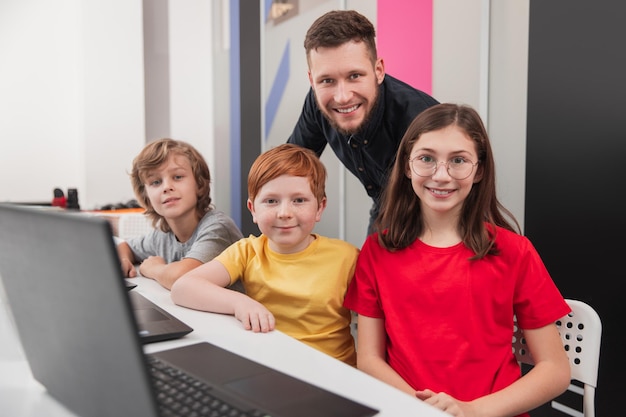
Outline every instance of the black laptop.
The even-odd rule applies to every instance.
[[[131,291],[129,295],[133,312],[138,328],[138,333],[143,343],[149,343],[179,338],[193,331],[191,327],[137,292]]]
[[[139,330],[133,314],[129,292],[120,278],[120,267],[109,223],[105,219],[77,214],[0,203],[0,274],[21,342],[34,377],[45,386],[49,394],[79,416],[172,416],[195,415],[278,417],[363,417],[377,415],[376,410],[297,379],[208,343],[200,343],[147,355],[143,353]]]

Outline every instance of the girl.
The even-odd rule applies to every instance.
[[[562,393],[570,383],[570,366],[554,322],[570,311],[532,244],[511,225],[519,227],[511,214],[498,201],[495,190],[495,165],[487,133],[477,112],[468,106],[442,103],[427,109],[415,118],[402,139],[383,199],[382,210],[375,223],[378,232],[368,237],[358,259],[354,278],[343,304],[358,313],[357,365],[360,369],[454,416],[510,416],[521,415]],[[523,377],[511,348],[514,314],[525,333],[529,348],[537,365]]]

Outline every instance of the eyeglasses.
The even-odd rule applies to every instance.
[[[430,177],[435,174],[440,164],[445,164],[448,175],[454,179],[461,180],[468,178],[472,173],[479,162],[474,163],[469,160],[459,156],[452,158],[446,162],[440,162],[427,155],[421,155],[408,160],[413,172],[417,175],[423,177]]]

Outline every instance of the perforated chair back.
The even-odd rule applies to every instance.
[[[122,239],[128,239],[134,237],[143,236],[153,229],[151,222],[143,213],[129,213],[120,215],[118,221],[118,237]]]
[[[583,397],[583,413],[556,401],[551,402],[552,408],[572,416],[595,417],[595,390],[597,383],[602,327],[600,318],[596,311],[586,303],[577,300],[565,299],[573,312],[558,320],[556,323],[570,362],[572,380],[579,381],[583,386],[582,390],[579,386],[571,384],[567,389]],[[530,365],[535,364],[525,342],[523,332],[514,321],[513,350],[518,362]]]

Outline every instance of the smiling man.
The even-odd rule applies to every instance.
[[[380,195],[386,184],[389,170],[393,163],[398,146],[406,129],[416,115],[427,108],[439,102],[432,97],[385,73],[383,59],[378,57],[375,41],[375,28],[367,18],[353,10],[337,10],[326,13],[316,20],[307,32],[304,43],[309,70],[308,75],[311,88],[305,99],[303,110],[288,141],[315,151],[319,157],[328,143],[344,166],[358,178],[373,201],[368,229],[368,235],[372,232],[372,226],[379,210]]]

